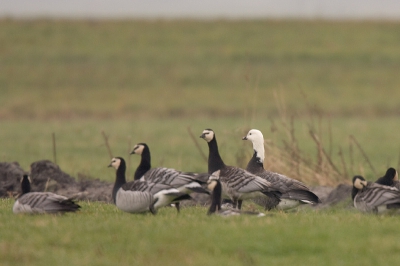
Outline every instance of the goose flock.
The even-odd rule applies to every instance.
[[[199,137],[207,142],[209,153],[206,173],[185,172],[170,168],[162,167],[151,168],[151,155],[149,147],[145,142],[136,144],[130,154],[135,154],[141,157],[140,162],[134,174],[134,181],[126,182],[126,163],[123,157],[114,157],[108,166],[115,169],[115,181],[111,193],[113,204],[122,211],[130,213],[157,213],[158,209],[168,206],[175,206],[178,213],[180,212],[180,201],[192,199],[192,193],[200,193],[210,196],[210,203],[207,215],[234,216],[241,215],[266,216],[261,212],[246,211],[242,210],[242,201],[250,200],[268,210],[289,210],[305,204],[315,206],[321,202],[318,196],[305,184],[295,179],[264,169],[264,138],[262,132],[256,129],[252,129],[241,139],[250,141],[254,152],[245,170],[239,167],[226,165],[220,155],[215,132],[211,129],[204,129]],[[389,168],[384,176],[373,182],[368,182],[361,176],[354,176],[351,196],[355,208],[363,212],[382,213],[400,212],[400,186],[398,178],[398,172],[393,168]],[[76,212],[81,208],[73,199],[48,192],[31,192],[30,179],[29,175],[23,175],[21,182],[21,193],[16,200],[13,206],[13,213],[31,213],[31,214]],[[222,199],[232,202],[232,208],[222,206]]]

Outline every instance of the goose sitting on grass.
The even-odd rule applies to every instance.
[[[30,192],[31,188],[30,182],[30,177],[27,175],[23,175],[21,182],[21,186],[22,194],[18,197],[13,206],[13,212],[16,213],[42,214],[47,213],[53,214],[58,213],[75,212],[81,207],[72,200],[66,197],[49,192]]]
[[[352,197],[355,208],[363,212],[382,213],[398,212],[400,208],[400,191],[396,188],[378,184],[376,183],[368,182],[361,176],[354,176],[352,182],[353,182]]]
[[[279,202],[269,200],[265,198],[259,198],[254,201],[267,209],[277,208],[275,209],[285,210],[297,207],[301,204],[309,204],[314,205],[320,203],[318,196],[313,193],[306,185],[299,181],[277,173],[265,170],[263,165],[264,159],[264,141],[263,134],[258,129],[251,129],[245,137],[241,138],[244,140],[248,140],[252,141],[254,153],[247,166],[246,170],[270,182],[275,189],[279,190],[282,194]]]
[[[279,202],[281,193],[274,188],[270,182],[255,175],[254,175],[247,171],[238,167],[230,166],[225,165],[219,153],[218,146],[214,131],[211,129],[205,129],[202,133],[200,137],[207,141],[209,149],[208,166],[208,172],[211,174],[220,169],[220,176],[219,180],[222,186],[222,198],[232,200],[234,209],[235,208],[241,209],[242,200],[251,199],[258,197],[268,197],[272,200]]]
[[[150,150],[147,144],[143,143],[139,143],[134,146],[131,154],[136,154],[141,156],[141,160],[135,172],[134,179],[139,180],[155,183],[165,184],[177,189],[182,193],[186,194],[190,194],[193,192],[209,194],[209,192],[201,186],[207,182],[208,174],[205,173],[203,174],[188,172],[177,171],[177,170],[171,168],[159,167],[155,168],[151,168],[151,159]],[[179,201],[175,205],[179,212]]]
[[[245,214],[246,215],[265,216],[265,214],[263,213],[246,211],[242,211],[237,209],[231,208],[221,208],[222,194],[222,186],[220,180],[219,181],[220,170],[219,170],[210,175],[209,179],[207,183],[209,188],[211,192],[211,199],[212,201],[207,214],[209,215],[216,214],[223,216],[234,216],[241,215]]]
[[[190,199],[189,195],[182,193],[178,190],[166,184],[154,183],[145,181],[135,180],[127,183],[125,175],[126,169],[126,165],[125,160],[121,157],[114,157],[108,167],[114,167],[116,170],[116,179],[112,193],[112,198],[115,205],[123,211],[131,213],[138,213],[150,211],[151,213],[156,214],[157,210],[174,202],[178,202],[184,199]]]

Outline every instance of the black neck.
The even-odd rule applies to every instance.
[[[257,151],[255,150],[254,149],[254,153],[248,164],[246,169],[251,172],[254,173],[254,172],[263,171],[264,169],[263,163],[257,155]]]
[[[116,196],[117,192],[126,182],[125,171],[126,173],[126,165],[124,160],[122,159],[121,158],[121,162],[117,170],[116,171],[116,180],[114,185],[112,194],[113,202],[116,203]]]
[[[212,192],[212,202],[208,211],[208,215],[209,215],[216,212],[217,211],[221,210],[221,206],[222,188],[221,184],[218,180],[217,183],[214,188]]]
[[[21,188],[22,194],[25,194],[30,192],[31,191],[31,187],[29,179],[27,175],[24,175],[22,180],[21,183]]]
[[[351,194],[352,198],[353,201],[355,197],[359,191],[358,189],[353,186]]]
[[[134,176],[134,180],[137,180],[141,178],[147,171],[151,169],[151,158],[150,151],[148,148],[144,148],[141,155],[141,159],[140,163],[135,172]]]
[[[216,171],[221,169],[221,168],[225,167],[225,165],[219,153],[217,142],[215,138],[216,137],[209,142],[208,143],[209,149],[208,168],[208,173],[211,174]]]

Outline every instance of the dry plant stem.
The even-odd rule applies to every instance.
[[[350,163],[350,168],[352,173],[356,172],[354,170],[354,159],[353,148],[353,144],[350,138],[349,147]]]
[[[353,141],[360,151],[364,157],[366,161],[375,175],[377,175],[377,173],[371,162],[368,157],[364,150],[363,150],[361,146],[353,135],[350,135],[350,139]]]
[[[192,132],[190,127],[187,127],[187,130],[191,138],[195,144],[197,149],[199,152],[201,156],[204,160],[206,162],[208,161],[207,157],[202,150],[197,140]]]
[[[52,136],[53,152],[53,160],[55,164],[57,164],[56,153],[56,143],[55,134],[53,131]]]
[[[110,157],[111,160],[113,157],[110,146],[108,141],[108,137],[104,131],[103,129],[102,133],[105,143],[106,146]]]
[[[343,174],[346,179],[348,179],[348,174],[346,165],[344,157],[342,150],[341,146],[340,148],[339,146],[339,152],[338,154],[341,159],[343,170]]]
[[[320,156],[322,157],[318,159],[322,161],[323,161],[323,157],[325,157],[330,165],[337,174],[341,175],[340,171],[338,169],[333,163],[331,159],[325,151],[320,142],[318,138],[315,134],[315,133],[310,130],[310,134],[313,139],[317,144],[319,152],[318,156]]]

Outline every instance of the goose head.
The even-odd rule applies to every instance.
[[[214,131],[211,129],[207,129],[203,130],[203,131],[200,137],[201,138],[202,138],[208,142],[212,141],[214,139],[215,135]]]
[[[249,140],[253,142],[262,141],[264,140],[263,135],[261,131],[256,129],[251,129],[246,136],[241,139],[245,140]]]
[[[353,186],[359,190],[361,190],[365,187],[367,186],[367,181],[361,176],[354,176],[353,179]]]
[[[250,140],[253,144],[253,148],[256,153],[257,153],[258,161],[262,163],[264,160],[264,140],[263,135],[261,131],[256,129],[251,129],[246,136],[241,139],[246,140]]]
[[[392,179],[390,180],[397,181],[398,179],[398,172],[395,170],[397,169],[395,169],[391,167],[392,168],[389,168],[386,172],[385,177]]]
[[[144,149],[148,148],[147,144],[143,143],[140,143],[136,144],[130,154],[136,154],[141,155],[143,153]]]
[[[112,158],[112,159],[109,165],[107,166],[110,167],[115,167],[113,168],[118,169],[120,166],[123,159],[120,157],[116,157]]]

